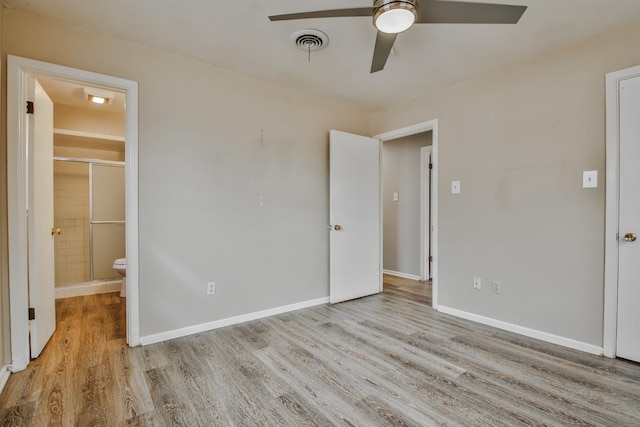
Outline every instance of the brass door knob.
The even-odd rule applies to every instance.
[[[61,233],[61,229],[59,228],[55,228],[55,227],[51,229],[51,235],[60,235]]]
[[[635,233],[626,233],[624,237],[624,240],[628,242],[632,242],[636,241],[637,237]]]
[[[343,228],[339,225],[335,225],[334,228],[335,231],[339,231]]]

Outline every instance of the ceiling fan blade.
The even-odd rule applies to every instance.
[[[527,6],[481,3],[464,2],[440,0],[420,0],[417,23],[445,23],[486,24],[516,24],[527,9]]]
[[[343,17],[373,16],[375,8],[371,7],[364,7],[362,8],[340,9],[317,11],[296,13],[268,16],[271,21],[293,20],[302,19],[322,18]]]
[[[383,69],[386,63],[397,36],[397,34],[389,34],[378,31],[375,46],[372,63],[371,69],[371,73],[374,73]]]

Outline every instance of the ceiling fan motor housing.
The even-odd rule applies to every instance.
[[[395,34],[409,29],[418,18],[417,0],[374,0],[373,24],[379,30],[385,33],[391,33]]]

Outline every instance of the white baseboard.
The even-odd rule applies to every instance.
[[[385,274],[408,279],[416,280],[420,280],[420,276],[419,275],[415,275],[389,270],[384,269],[381,271]]]
[[[198,333],[216,329],[246,322],[284,313],[328,303],[329,299],[328,296],[316,299],[302,302],[237,316],[183,328],[140,337],[140,343],[142,346],[173,339]]]
[[[93,282],[57,287],[55,289],[55,299],[60,299],[81,296],[114,292],[118,292],[121,290],[122,284],[121,280],[114,280],[116,281]]]
[[[597,355],[603,355],[603,348],[590,344],[540,331],[509,323],[495,319],[463,311],[440,305],[437,309],[440,312],[504,330],[532,338],[573,349]]]
[[[1,368],[0,369],[0,393],[3,391],[11,373],[11,372],[8,365],[6,365]]]

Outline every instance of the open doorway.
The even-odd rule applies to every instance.
[[[125,183],[125,116],[124,93],[100,91],[108,100],[100,104],[89,99],[94,89],[78,84],[36,75],[38,81],[53,103],[53,189],[54,223],[57,234],[54,239],[55,293],[56,299],[118,291],[122,291],[122,280],[118,272],[112,268],[115,260],[126,258]]]
[[[383,288],[385,293],[431,305],[431,290],[430,197],[430,170],[432,146],[432,132],[428,131],[384,142],[382,146],[382,169],[383,249]]]
[[[431,264],[429,260],[431,256],[430,234],[430,169],[432,146],[432,132],[428,131],[384,142],[382,147],[383,237],[383,273],[393,276],[428,282],[431,278]]]
[[[32,203],[42,197],[28,191],[38,181],[46,183],[47,178],[38,177],[32,161],[34,144],[28,142],[34,138],[33,125],[38,106],[34,105],[30,88],[33,83],[44,93],[46,86],[62,106],[65,102],[62,87],[67,86],[71,92],[83,90],[81,98],[87,97],[83,89],[88,87],[99,91],[120,94],[124,108],[124,128],[121,134],[98,129],[71,129],[69,124],[79,117],[92,115],[73,110],[73,105],[60,107],[59,122],[50,126],[57,129],[56,135],[61,141],[55,154],[53,146],[47,155],[41,157],[51,170],[49,181],[53,179],[53,156],[57,157],[56,164],[80,163],[91,170],[97,165],[124,169],[124,218],[116,218],[92,224],[82,225],[83,219],[71,219],[74,226],[91,228],[95,226],[113,225],[117,222],[126,221],[125,249],[127,257],[127,276],[126,339],[131,347],[139,343],[138,293],[137,180],[137,82],[8,55],[8,182],[9,228],[13,231],[9,237],[10,293],[12,372],[25,369],[30,359],[34,330],[39,333],[45,330],[45,322],[50,323],[50,317],[44,315],[55,310],[52,299],[56,292],[54,274],[43,274],[52,280],[33,282],[34,269],[44,268],[44,263],[54,265],[53,257],[33,257],[34,238],[28,234],[34,229],[31,217],[38,216],[45,210],[44,205],[53,205],[53,194],[50,203]],[[95,158],[95,150],[87,157],[88,147],[80,143],[84,140],[101,140],[101,149],[120,140],[124,145],[122,154],[115,149],[106,157],[123,155],[124,165],[121,160]],[[88,262],[89,273],[86,282],[84,276],[73,284],[85,286],[84,292],[95,292],[93,266]],[[88,269],[81,261],[85,254],[79,253],[72,259],[79,262],[78,271]],[[108,239],[120,233],[113,231],[106,232],[94,230],[97,234],[106,235]],[[41,310],[31,310],[37,303],[48,306]],[[60,229],[51,223],[51,235],[55,235]],[[115,244],[118,253],[122,251],[122,241]],[[72,149],[83,151],[85,155],[77,153],[70,155]],[[47,243],[54,253],[51,237]],[[46,193],[54,193],[51,181],[50,188]],[[87,243],[82,235],[80,245]],[[40,286],[45,286],[46,290],[40,292]],[[100,254],[102,249],[92,248]],[[59,294],[69,293],[67,288]],[[93,255],[89,246],[89,258]],[[74,246],[73,251],[82,252]],[[63,282],[71,280],[68,276]],[[47,341],[46,335],[41,341]]]
[[[374,136],[383,143],[382,153],[381,204],[382,218],[381,225],[382,245],[381,264],[384,275],[383,285],[399,280],[422,281],[431,281],[431,306],[437,310],[438,283],[437,279],[438,225],[437,207],[438,181],[437,155],[438,151],[438,120],[432,120]]]

